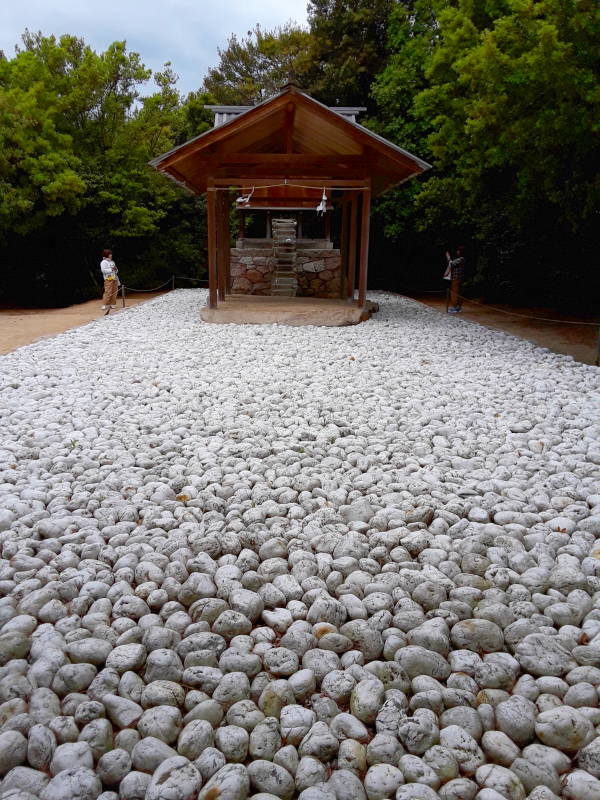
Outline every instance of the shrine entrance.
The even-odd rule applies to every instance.
[[[208,321],[229,321],[226,314],[215,313],[222,307],[251,307],[252,299],[273,298],[271,304],[263,299],[258,305],[269,322],[267,310],[288,301],[293,316],[301,301],[306,308],[310,300],[341,303],[348,311],[346,324],[368,317],[367,286],[371,198],[429,169],[429,164],[356,123],[358,108],[328,108],[299,90],[294,84],[288,84],[279,94],[254,107],[213,106],[216,127],[152,161],[152,165],[195,194],[207,193],[209,300],[201,316]],[[247,303],[229,302],[239,295],[245,296]]]

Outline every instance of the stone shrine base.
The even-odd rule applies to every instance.
[[[339,326],[354,325],[369,318],[376,308],[368,300],[366,307],[360,308],[343,299],[329,299],[298,297],[284,297],[245,295],[227,295],[225,300],[219,302],[216,308],[203,307],[199,313],[203,322],[233,324],[274,324],[294,326]]]

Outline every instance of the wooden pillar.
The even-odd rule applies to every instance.
[[[354,297],[355,272],[356,260],[357,234],[357,197],[356,193],[352,192],[350,198],[350,211],[349,209],[350,223],[348,249],[347,298],[353,301]]]
[[[209,185],[207,192],[207,229],[209,289],[209,308],[216,308],[217,304],[218,280],[217,275],[216,236],[216,191]]]
[[[228,201],[225,190],[218,193],[216,208],[217,246],[218,301],[224,300],[227,288],[227,267],[229,243],[228,205]]]
[[[370,205],[371,193],[369,188],[362,192],[362,199],[360,241],[359,283],[358,305],[360,309],[365,306],[366,299],[368,264],[369,238],[370,216]]]
[[[300,212],[297,212],[297,234],[296,232],[297,239],[301,239],[302,237],[302,211],[298,211]]]
[[[230,293],[231,281],[230,269],[231,263],[231,233],[230,229],[231,207],[231,203],[229,193],[225,193],[224,233],[225,241],[224,247],[225,253],[225,294]]]
[[[340,241],[340,270],[341,274],[340,285],[340,295],[342,298],[347,296],[347,277],[348,255],[348,231],[349,211],[350,207],[346,197],[342,202],[340,210],[341,214]]]
[[[266,238],[270,240],[273,236],[272,231],[272,212],[267,210],[266,215]]]
[[[231,206],[228,193],[224,193],[225,197],[224,210],[224,221],[223,225],[224,231],[224,278],[224,291],[226,296],[230,292],[231,282],[230,268],[231,262],[231,243],[230,220],[230,214]]]

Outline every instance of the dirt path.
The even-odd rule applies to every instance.
[[[548,317],[554,319],[574,319],[573,315],[566,315],[553,309],[538,307],[516,307],[496,304],[497,311],[482,307],[474,302],[464,301],[462,313],[454,316],[465,319],[518,336],[555,352],[570,355],[577,361],[588,364],[595,364],[598,353],[599,326],[591,326],[541,322],[510,315],[502,311],[508,311],[533,317]],[[446,304],[444,296],[428,294],[407,293],[407,295],[445,314]],[[593,321],[582,318],[582,321]]]
[[[32,308],[20,308],[0,309],[0,353],[6,353],[24,345],[29,344],[39,339],[54,335],[75,327],[86,324],[102,316],[101,300],[93,300],[63,308],[46,309]],[[147,301],[165,293],[157,292],[131,296],[126,298],[126,307],[131,307]],[[117,310],[111,314],[122,313],[121,302],[119,297]]]

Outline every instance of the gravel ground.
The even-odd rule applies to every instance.
[[[346,329],[205,325],[197,318],[204,292],[183,290],[4,356],[0,378],[4,436],[0,464],[0,799],[11,800],[306,800],[600,800],[600,372],[496,331],[449,319],[409,300],[377,294],[382,310],[372,321]]]

